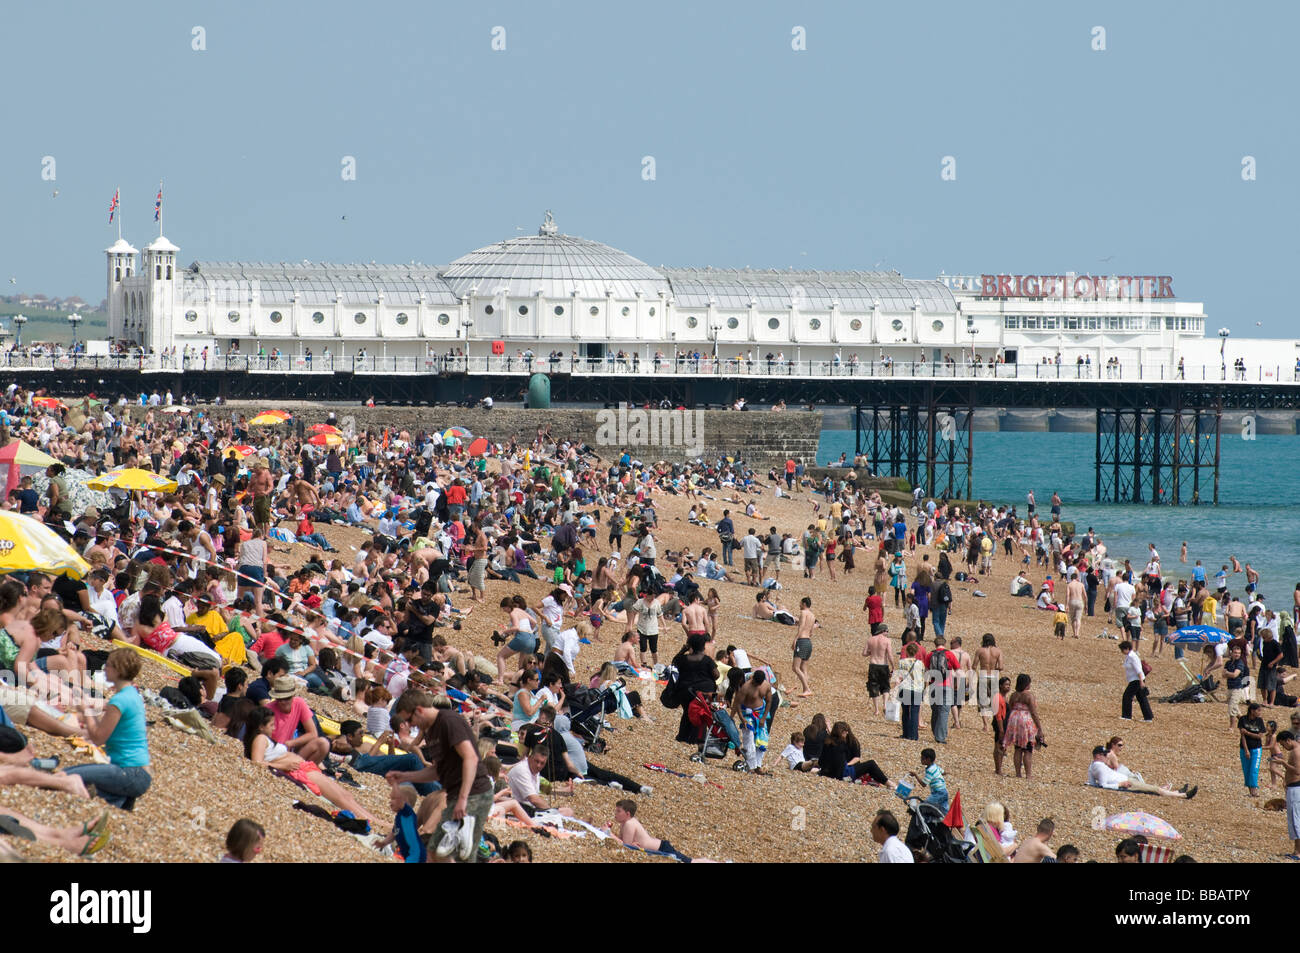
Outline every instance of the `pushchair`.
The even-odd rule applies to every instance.
[[[599,754],[606,750],[607,744],[601,735],[606,723],[606,715],[618,711],[618,699],[612,687],[608,687],[598,692],[590,689],[575,687],[569,701],[571,730],[586,750]]]
[[[723,709],[715,706],[715,694],[697,691],[694,698],[688,705],[687,716],[692,726],[696,728],[698,751],[689,757],[692,762],[703,763],[706,758],[725,759],[730,743],[734,743],[739,751],[739,739],[730,737],[736,730]],[[748,763],[742,757],[732,764],[733,771],[748,772]]]
[[[1201,680],[1194,680],[1172,694],[1160,699],[1164,703],[1172,703],[1205,702],[1207,693],[1212,696],[1219,686],[1212,676]]]
[[[945,814],[937,807],[915,798],[911,798],[906,801],[911,818],[904,842],[908,848],[925,850],[933,863],[971,863],[974,845],[957,839],[950,828],[943,821]]]

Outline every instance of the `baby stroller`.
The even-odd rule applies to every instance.
[[[698,751],[689,757],[692,762],[703,763],[706,758],[725,758],[731,741],[728,726],[734,731],[734,726],[729,726],[722,717],[723,709],[716,707],[714,693],[697,692],[688,706],[687,717],[698,733]],[[732,763],[733,770],[740,772],[747,772],[749,767],[743,757]]]
[[[908,809],[911,818],[904,842],[909,849],[923,849],[932,859],[933,863],[971,863],[974,845],[958,840],[948,826],[943,823],[944,815],[936,806],[912,798],[907,801]]]
[[[611,687],[598,692],[590,689],[575,687],[569,699],[571,731],[580,741],[586,750],[599,754],[606,750],[608,744],[600,736],[606,724],[606,715],[614,713],[618,708],[617,696]]]
[[[1205,702],[1205,694],[1212,694],[1219,687],[1213,677],[1209,677],[1202,680],[1193,681],[1177,691],[1160,700],[1165,703]]]

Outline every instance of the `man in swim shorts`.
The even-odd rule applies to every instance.
[[[891,641],[887,626],[881,623],[878,630],[868,638],[863,653],[869,660],[867,686],[877,716],[883,715],[883,698],[889,693],[893,666],[893,657]]]

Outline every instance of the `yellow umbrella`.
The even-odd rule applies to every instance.
[[[42,523],[13,511],[0,511],[0,573],[20,571],[38,571],[80,578],[90,572],[91,568],[62,538]]]
[[[136,468],[127,468],[108,472],[94,478],[85,484],[89,489],[102,491],[112,488],[141,491],[174,492],[178,487],[177,482],[147,470]]]
[[[251,419],[249,423],[254,426],[277,426],[283,423],[287,418],[278,412],[264,412]]]

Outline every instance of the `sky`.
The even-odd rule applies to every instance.
[[[533,2],[92,3],[0,5],[7,89],[0,101],[0,285],[5,291],[103,298],[109,201],[120,187],[123,236],[140,248],[157,235],[153,197],[163,181],[163,225],[183,260],[448,262],[483,245],[535,231],[549,208],[562,232],[608,243],[653,265],[896,270],[909,277],[1006,272],[1171,275],[1177,297],[1205,303],[1211,329],[1225,325],[1241,336],[1295,336],[1274,286],[1297,260],[1297,66],[1290,43],[1300,29],[1300,5],[1173,2],[677,3]]]

